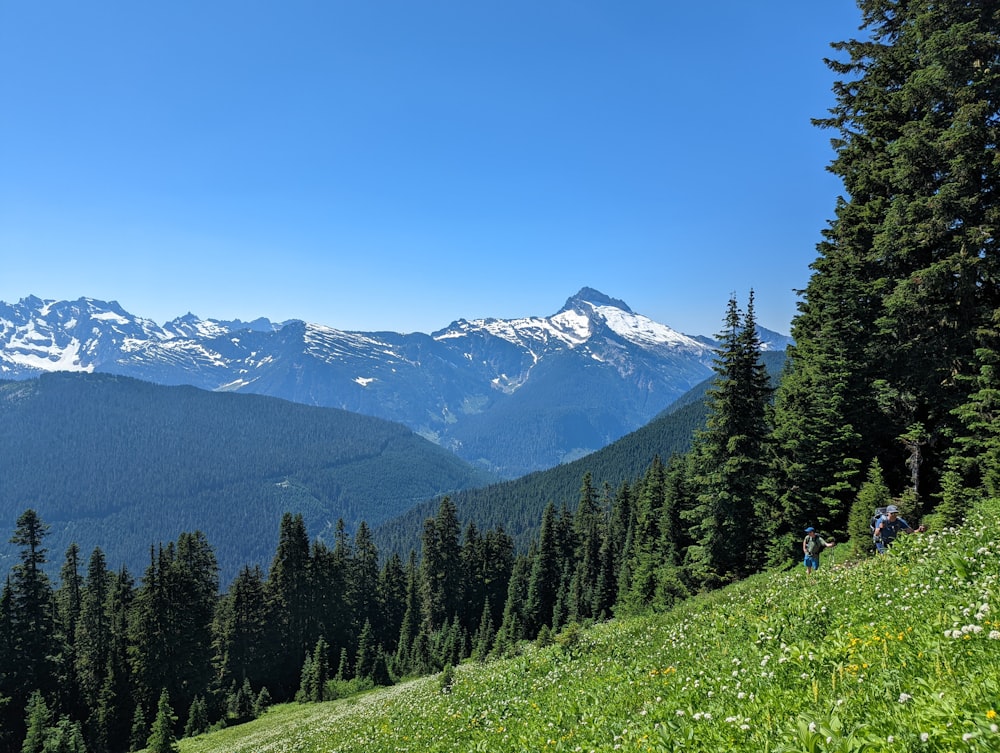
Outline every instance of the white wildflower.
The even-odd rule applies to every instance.
[[[907,702],[912,699],[912,695],[905,693],[900,693],[898,700],[899,703],[903,704]]]

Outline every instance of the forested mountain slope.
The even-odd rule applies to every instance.
[[[595,489],[613,492],[623,483],[631,483],[642,476],[657,456],[666,462],[671,456],[689,451],[694,433],[704,425],[707,413],[705,396],[715,377],[698,384],[650,423],[602,449],[578,460],[516,479],[478,488],[470,488],[451,495],[462,519],[473,522],[481,529],[501,527],[523,548],[538,534],[544,508],[549,502],[575,509],[584,474],[590,472]],[[417,547],[423,520],[434,515],[438,504],[437,500],[429,500],[375,527],[375,536],[382,550],[403,553]],[[778,380],[785,361],[785,351],[761,352],[760,357],[774,381]]]
[[[59,555],[74,541],[85,554],[99,544],[113,568],[125,563],[132,572],[141,572],[149,560],[149,547],[177,537],[182,531],[204,531],[216,551],[225,583],[243,564],[267,565],[275,549],[282,512],[302,512],[311,536],[330,535],[341,517],[352,530],[361,520],[374,524],[399,514],[425,498],[488,482],[491,478],[399,424],[331,408],[316,408],[264,396],[209,392],[190,387],[162,387],[122,376],[53,373],[26,382],[0,382],[0,523],[9,530],[22,510],[32,506],[51,527],[48,548]],[[0,570],[6,572],[13,548],[5,540],[0,546]]]

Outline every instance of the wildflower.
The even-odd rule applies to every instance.
[[[991,709],[986,712],[986,715],[987,719],[993,719],[997,717],[998,716],[997,712],[993,709]]]
[[[899,694],[898,702],[902,704],[907,702],[912,699],[911,695],[904,692]]]
[[[1000,640],[1000,630],[991,630],[987,637],[991,640]]]
[[[966,733],[962,735],[962,739],[964,742],[968,742],[973,739],[975,735],[972,733]]]
[[[920,738],[921,742],[926,742],[928,741],[930,736],[928,732],[923,732],[920,734]]]

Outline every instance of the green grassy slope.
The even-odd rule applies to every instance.
[[[518,658],[483,665],[470,663],[457,668],[451,692],[443,694],[434,676],[350,700],[314,705],[284,705],[243,726],[180,742],[181,753],[445,751],[736,751],[823,751],[1000,751],[1000,500],[972,513],[965,528],[901,538],[889,555],[850,566],[836,564],[835,549],[824,555],[823,569],[808,577],[801,568],[757,576],[727,589],[693,599],[669,613],[606,623],[587,630],[562,632],[552,647],[528,647]]]

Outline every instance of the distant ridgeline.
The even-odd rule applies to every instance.
[[[209,392],[191,387],[163,387],[125,377],[54,372],[29,381],[0,382],[0,525],[9,530],[23,509],[33,507],[50,527],[47,547],[60,554],[74,541],[86,553],[100,545],[113,569],[125,564],[135,573],[148,564],[150,547],[176,538],[182,532],[202,531],[216,550],[225,583],[245,564],[266,565],[274,551],[281,514],[291,510],[304,516],[310,535],[331,537],[339,518],[353,531],[362,520],[375,525],[437,495],[487,483],[493,478],[398,424],[336,409],[312,407],[263,396]],[[4,536],[0,545],[0,570],[7,572],[15,549]]]
[[[262,394],[311,405],[339,408],[400,423],[499,478],[514,478],[582,457],[641,427],[710,374],[715,344],[710,338],[686,336],[630,310],[626,303],[585,287],[551,317],[460,320],[435,333],[350,332],[295,320],[282,323],[202,320],[190,314],[161,325],[125,311],[116,303],[83,298],[76,301],[46,301],[30,296],[13,305],[0,302],[0,378],[23,379],[54,370],[114,373],[164,385],[192,385],[206,390]],[[761,329],[764,349],[783,350],[790,341],[787,337]]]

